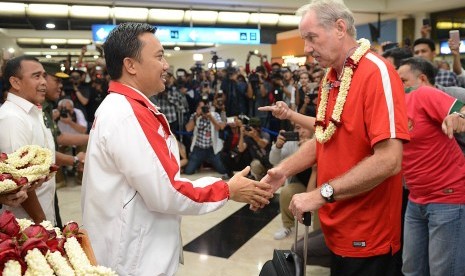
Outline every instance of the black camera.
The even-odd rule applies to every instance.
[[[299,134],[298,132],[290,131],[285,131],[287,132],[282,132],[281,134],[286,140],[287,141],[299,141]]]
[[[281,72],[277,71],[279,72],[275,72],[269,77],[273,80],[283,80],[283,74],[282,76]]]
[[[204,105],[204,106],[201,107],[202,113],[207,114],[209,111],[209,106]]]
[[[245,130],[247,131],[251,131],[252,129],[252,127],[248,125],[245,125]]]
[[[64,118],[68,118],[69,114],[69,112],[66,108],[62,108],[60,111],[60,117]]]
[[[259,75],[256,73],[251,73],[248,78],[249,82],[253,85],[256,84],[258,84],[260,79],[259,80]]]

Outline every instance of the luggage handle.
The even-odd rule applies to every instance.
[[[303,215],[302,219],[303,223],[305,225],[304,242],[303,251],[303,256],[302,275],[305,276],[306,274],[307,252],[308,248],[307,247],[308,237],[309,227],[311,224],[311,212],[305,212]],[[295,220],[295,246],[297,245],[298,229],[298,224],[299,224],[298,220]]]

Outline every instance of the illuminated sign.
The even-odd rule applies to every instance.
[[[235,44],[260,44],[260,30],[258,29],[219,28],[201,27],[181,27],[161,26],[157,28],[156,35],[160,42],[170,42],[174,43],[179,42],[202,43]],[[117,26],[114,25],[92,25],[92,36],[95,43],[103,43],[111,30]]]

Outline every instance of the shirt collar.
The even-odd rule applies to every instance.
[[[9,92],[7,96],[7,101],[9,101],[15,104],[25,111],[26,113],[30,113],[34,108],[34,107],[38,109],[40,107],[36,105],[25,99],[10,92]]]
[[[142,92],[135,88],[125,84],[119,82],[113,81],[111,81],[109,85],[109,90],[108,88],[109,93],[116,93],[121,94],[134,100],[137,101],[145,106],[153,112],[158,115],[161,114],[156,107]]]

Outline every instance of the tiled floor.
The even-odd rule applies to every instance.
[[[188,245],[189,252],[184,249],[184,265],[180,265],[177,276],[257,276],[265,262],[272,258],[273,249],[289,249],[293,242],[294,236],[278,241],[273,239],[273,235],[281,226],[281,219],[279,214],[275,216],[277,206],[265,215],[248,213],[244,209],[237,213],[246,204],[230,201],[222,208],[215,212],[200,216],[183,216],[181,231],[184,245]],[[62,221],[67,222],[71,220],[81,222],[80,192],[81,186],[76,186],[72,180],[66,186],[58,190],[59,203]],[[216,231],[224,236],[214,244],[211,242],[203,243],[201,238],[197,239],[195,244],[190,242],[206,233]],[[329,269],[315,266],[307,266],[307,275],[318,276],[329,275]],[[232,253],[228,258],[218,257],[207,254],[195,253],[190,251],[211,252],[218,249]],[[191,176],[185,176],[191,179],[195,179],[207,175],[218,176],[213,171],[207,171]],[[262,220],[260,229],[244,231],[245,227],[256,224],[253,219]],[[236,250],[229,250],[236,240],[245,243]],[[228,219],[233,220],[248,220],[245,224],[221,222]],[[241,235],[250,235],[251,239],[241,239]],[[299,227],[299,234],[303,234],[303,227]],[[236,218],[229,217],[236,214]],[[228,226],[221,229],[221,225]],[[208,231],[216,226],[216,229]],[[217,243],[222,243],[219,247]]]

